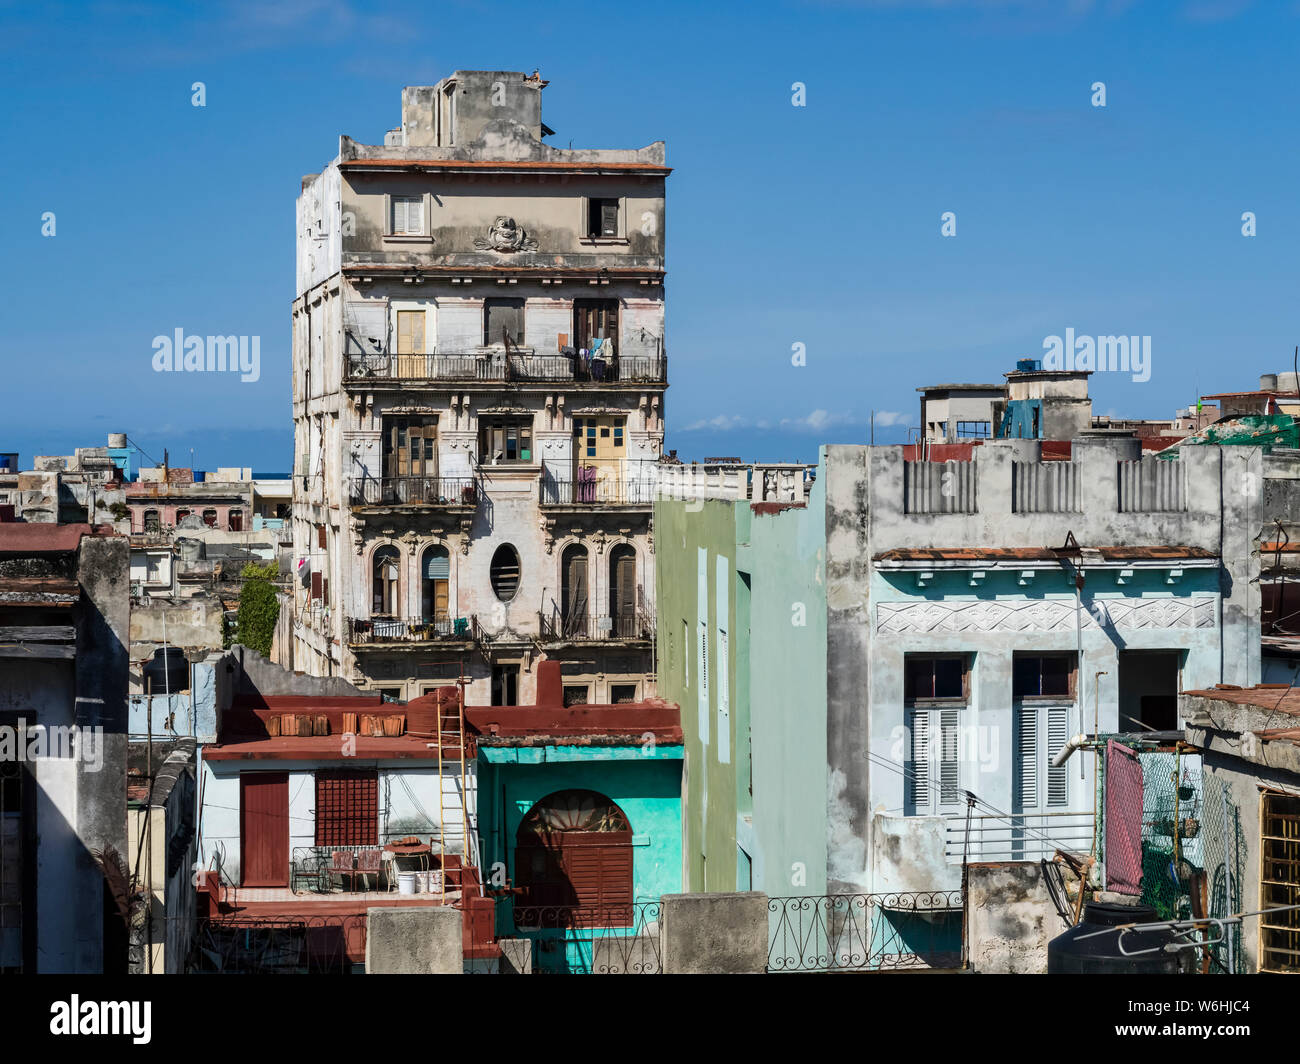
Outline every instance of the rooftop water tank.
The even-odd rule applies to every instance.
[[[1177,974],[1180,970],[1179,954],[1164,948],[1176,939],[1172,931],[1120,931],[1120,927],[1127,924],[1156,922],[1159,916],[1151,906],[1089,902],[1085,907],[1082,921],[1048,943],[1048,974],[1133,974],[1146,973]],[[1120,951],[1121,935],[1124,952]]]

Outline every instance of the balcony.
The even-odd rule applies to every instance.
[[[654,486],[648,479],[642,478],[556,479],[544,476],[539,482],[539,504],[543,507],[579,509],[616,507],[651,508],[655,498]]]
[[[482,641],[476,616],[454,617],[439,613],[432,618],[402,619],[391,618],[349,619],[347,625],[348,643],[353,646],[373,646],[383,644],[422,644],[442,642],[469,643]]]
[[[666,356],[618,355],[612,360],[572,358],[566,355],[494,351],[478,352],[411,354],[373,353],[351,353],[346,355],[345,380],[350,383],[432,381],[481,382],[568,382],[597,384],[666,383]]]
[[[550,615],[539,613],[539,640],[544,643],[565,642],[645,642],[654,640],[655,620],[653,613],[640,609],[621,612],[612,616],[586,615],[562,616],[557,612]],[[642,599],[642,588],[637,588],[637,598]]]
[[[350,505],[355,506],[404,506],[437,507],[460,510],[473,510],[479,502],[479,489],[472,477],[443,477],[401,476],[403,477],[361,478],[352,480],[350,491]]]

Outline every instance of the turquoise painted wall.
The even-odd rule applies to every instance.
[[[580,787],[603,794],[624,810],[633,834],[633,894],[635,903],[657,903],[663,894],[681,892],[681,745],[660,745],[656,747],[604,747],[480,748],[479,828],[483,846],[483,875],[491,884],[494,864],[502,862],[511,881],[515,881],[514,852],[516,832],[523,818],[538,801],[554,792]],[[502,937],[568,938],[563,950],[534,949],[536,966],[586,970],[591,956],[589,933],[549,931],[517,932],[509,904],[499,904],[497,931]]]

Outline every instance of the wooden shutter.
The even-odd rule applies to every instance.
[[[311,599],[318,600],[323,597],[323,574],[319,572],[312,572],[311,577]]]
[[[588,606],[588,555],[584,548],[571,548],[565,552],[561,608],[565,621],[574,622],[586,618]]]
[[[377,771],[323,770],[315,773],[316,802],[315,841],[316,846],[360,846],[377,845],[378,801]]]
[[[601,237],[618,237],[618,200],[605,200],[601,202],[600,211]]]
[[[523,301],[516,299],[487,299],[485,303],[485,344],[497,344],[502,342],[504,334],[512,344],[523,344]]]
[[[425,333],[426,315],[424,311],[400,310],[397,315],[398,319],[398,354],[421,354],[425,352]]]
[[[274,887],[288,885],[289,857],[288,775],[284,772],[249,772],[240,774],[241,881],[244,886]]]
[[[1038,767],[1039,763],[1038,742],[1038,727],[1037,708],[1032,706],[1021,706],[1018,717],[1017,749],[1020,765],[1020,776],[1017,800],[1018,810],[1030,810],[1038,807]]]
[[[608,832],[567,831],[558,833],[560,844],[561,866],[572,890],[575,905],[580,909],[576,923],[580,926],[617,926],[628,923],[633,899],[633,853],[630,831]]]
[[[941,803],[952,804],[959,800],[960,775],[959,748],[959,712],[954,709],[940,712],[941,748],[940,777]]]
[[[628,617],[635,613],[635,554],[631,549],[616,548],[611,557],[610,608],[612,617]]]
[[[1049,707],[1047,711],[1047,736],[1046,759],[1048,764],[1047,773],[1047,805],[1053,807],[1065,807],[1068,803],[1068,779],[1066,766],[1052,766],[1050,762],[1069,740],[1068,729],[1069,709],[1065,707]]]
[[[919,811],[928,809],[930,805],[930,754],[929,713],[925,711],[915,711],[912,717],[910,776],[908,780],[911,790],[911,803]]]

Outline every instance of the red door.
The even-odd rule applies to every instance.
[[[250,772],[240,775],[241,803],[241,863],[242,885],[264,887],[288,886],[289,852],[288,773]]]

